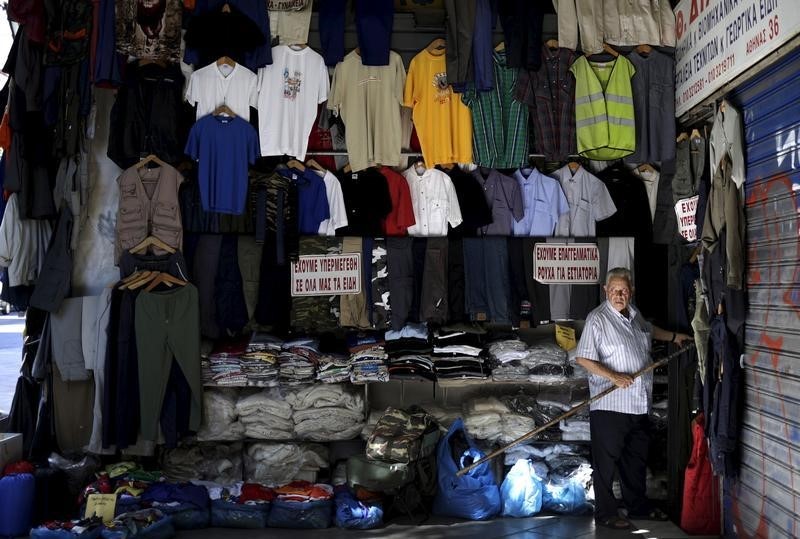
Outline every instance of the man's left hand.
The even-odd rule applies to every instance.
[[[694,338],[684,333],[676,333],[674,339],[674,343],[680,347],[684,347],[683,346],[686,341],[690,341]]]

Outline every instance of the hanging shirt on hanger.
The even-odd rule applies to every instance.
[[[330,218],[330,213],[325,182],[317,175],[307,169],[303,173],[293,169],[280,169],[276,171],[282,176],[291,180],[296,187],[298,199],[298,227],[300,235],[317,235],[322,222]]]
[[[636,131],[636,150],[624,160],[630,163],[648,163],[666,161],[674,159],[676,154],[675,105],[673,97],[675,93],[674,57],[653,49],[645,55],[634,50],[628,54],[627,58],[634,65],[635,73],[631,80],[634,104],[634,111]]]
[[[403,173],[408,183],[415,213],[415,225],[408,228],[408,235],[413,236],[447,236],[448,226],[457,227],[462,221],[462,216],[454,186],[448,175],[438,169],[427,169],[421,174],[417,174],[416,167],[412,166]]]
[[[368,168],[360,172],[338,173],[342,188],[349,223],[347,227],[339,230],[338,236],[357,236],[374,237],[381,236],[383,232],[382,223],[392,209],[392,203],[386,178],[375,168]]]
[[[516,171],[514,175],[520,186],[524,207],[524,216],[522,220],[514,223],[514,236],[552,236],[560,217],[569,213],[569,205],[559,182],[555,179],[541,173],[536,169],[523,168]]]
[[[616,212],[616,208],[605,185],[599,179],[580,167],[573,173],[567,165],[553,173],[559,181],[569,204],[570,211],[560,217],[555,235],[561,237],[596,237],[596,222],[608,218]]]
[[[496,235],[507,236],[512,235],[514,224],[522,219],[524,215],[524,209],[519,185],[517,181],[492,169],[485,169],[481,166],[471,173],[483,190],[487,203],[492,211],[492,223],[481,228],[480,235]]]
[[[486,92],[477,92],[473,89],[468,90],[462,94],[462,100],[471,109],[473,125],[473,159],[477,165],[493,168],[514,168],[524,165],[528,160],[528,108],[521,102],[516,100],[514,93],[518,70],[507,67],[505,51],[493,51],[493,63],[495,84],[493,90]]]
[[[257,69],[271,62],[271,53],[270,44],[256,22],[233,6],[229,6],[230,12],[221,11],[221,6],[214,10],[192,16],[189,20],[184,38],[187,50],[191,50],[192,54],[187,53],[194,65],[203,65],[222,56],[228,56],[252,69]],[[254,58],[253,52],[265,46],[269,51],[268,58]],[[263,1],[256,4],[263,5]]]
[[[744,162],[743,133],[741,115],[728,101],[723,100],[717,111],[709,138],[709,146],[712,183],[717,174],[717,170],[726,153],[731,161],[730,176],[738,188],[746,181],[746,171]]]
[[[387,167],[381,167],[380,172],[386,179],[391,199],[391,210],[384,220],[383,225],[383,231],[385,235],[392,236],[403,236],[407,234],[407,229],[415,224],[414,214],[409,186],[404,176]]]
[[[280,45],[272,48],[273,64],[260,69],[258,75],[259,136],[262,156],[277,155],[290,155],[304,161],[310,132],[317,113],[317,106],[328,99],[330,85],[328,73],[323,58],[309,47],[299,49],[285,45]]]
[[[390,52],[388,66],[365,66],[357,51],[351,51],[336,68],[327,107],[342,118],[345,125],[345,135],[351,169],[356,172],[380,164],[399,166],[401,162],[402,139],[401,110],[406,74],[402,60],[396,52]]]
[[[348,221],[342,189],[339,179],[331,171],[317,171],[309,169],[306,170],[321,177],[325,185],[330,217],[322,221],[319,228],[319,235],[331,236],[335,236],[337,230],[347,226]]]
[[[225,104],[237,115],[247,121],[250,116],[250,107],[257,106],[257,78],[254,73],[242,65],[237,63],[233,66],[224,63],[218,64],[214,62],[192,73],[185,94],[185,99],[191,105],[197,107],[196,116],[197,120],[211,113],[219,106]]]
[[[404,105],[413,109],[413,119],[427,166],[432,167],[437,164],[472,162],[472,122],[470,110],[452,90],[447,79],[444,53],[436,54],[425,49],[413,58],[410,64],[404,92]]]
[[[243,213],[248,186],[248,164],[253,164],[258,156],[258,139],[254,128],[246,121],[239,116],[231,117],[208,115],[199,119],[192,128],[184,152],[198,162],[198,179],[201,190],[201,198],[204,210],[237,215]]]

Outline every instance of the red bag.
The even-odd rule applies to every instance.
[[[686,533],[705,535],[720,535],[720,498],[717,478],[713,474],[708,455],[708,447],[703,428],[704,418],[702,412],[692,421],[693,441],[693,448],[691,456],[686,468],[681,519],[681,527]]]

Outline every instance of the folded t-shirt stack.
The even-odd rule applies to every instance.
[[[560,420],[559,427],[562,432],[562,441],[586,441],[591,440],[590,431],[590,424],[588,420],[571,418],[564,420]]]
[[[528,381],[529,368],[526,362],[529,358],[528,348],[526,343],[518,339],[511,339],[509,340],[496,341],[489,346],[488,351],[492,364],[492,378],[497,381]]]
[[[292,420],[292,408],[286,400],[286,395],[277,388],[271,388],[247,396],[242,395],[235,406],[239,417],[239,421],[244,425],[246,437],[255,439],[278,440],[286,440],[294,438],[294,424]]]
[[[422,378],[433,381],[437,380],[434,368],[434,363],[429,356],[416,354],[408,354],[389,359],[388,369],[390,374],[391,379],[417,379]]]
[[[351,373],[350,357],[339,354],[323,354],[318,358],[317,373],[317,380],[322,383],[331,384],[349,382]]]
[[[572,373],[572,369],[567,360],[567,353],[555,343],[542,343],[531,346],[528,350],[529,358],[523,362],[529,367],[529,381],[534,382],[562,382],[570,380]]]
[[[487,397],[469,400],[464,407],[464,425],[470,435],[477,439],[495,442],[507,443],[527,433],[535,427],[535,421],[529,417],[512,413],[507,406],[496,397]]]
[[[351,355],[351,373],[350,382],[356,384],[362,384],[370,382],[389,382],[389,373],[386,361],[388,357],[382,345],[376,345],[356,352]]]
[[[327,484],[316,483],[312,483],[308,481],[294,481],[275,489],[277,499],[281,501],[302,503],[312,501],[331,500],[333,497],[333,487]]]
[[[435,331],[433,337],[433,343],[434,347],[442,347],[454,345],[465,345],[483,349],[487,333],[484,328],[476,324],[455,324],[453,325],[443,326]]]
[[[238,420],[238,414],[236,407],[238,396],[236,389],[224,388],[213,389],[208,387],[203,393],[203,414],[201,427],[197,434],[198,441],[232,441],[242,439],[245,434],[245,427]]]
[[[311,472],[315,474],[322,468],[329,468],[329,456],[325,447],[317,444],[258,442],[248,445],[245,451],[245,476],[248,481],[256,482],[269,486],[279,486],[301,478]]]
[[[380,331],[352,331],[347,333],[345,338],[348,350],[351,355],[361,351],[377,347],[383,348],[385,343],[384,337],[384,333]]]
[[[365,424],[363,396],[358,392],[352,391],[344,385],[332,385],[327,384],[310,386],[292,394],[286,395],[287,402],[293,409],[294,432],[297,439],[317,441],[336,440],[348,440],[353,438],[361,432]]]
[[[247,376],[248,384],[252,386],[267,387],[277,385],[279,372],[278,359],[283,343],[281,339],[266,333],[254,332],[251,337],[246,350],[241,357],[242,372]]]
[[[320,355],[318,341],[308,338],[304,338],[286,342],[278,358],[280,369],[279,379],[282,384],[292,386],[313,383],[316,377],[316,365]]]
[[[443,357],[437,356],[433,356],[434,367],[436,372],[437,380],[462,379],[485,379],[489,377],[490,370],[482,357],[460,355]]]
[[[427,323],[408,323],[400,330],[390,330],[385,332],[385,349],[387,354],[390,358],[397,357],[404,355],[423,355],[431,353],[433,350],[429,335]]]
[[[243,386],[247,384],[247,376],[242,372],[241,365],[241,356],[245,351],[247,346],[247,342],[239,341],[222,341],[215,343],[214,348],[208,356],[208,365],[212,376],[210,382],[215,385],[226,386]]]

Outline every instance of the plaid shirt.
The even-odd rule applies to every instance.
[[[575,126],[575,79],[569,69],[576,57],[576,52],[563,48],[553,52],[544,44],[542,55],[542,67],[537,71],[520,70],[513,96],[518,100],[530,106],[533,123],[534,137],[533,145],[536,152],[544,155],[548,160],[561,161],[570,155],[574,155],[577,150]]]
[[[492,168],[517,168],[528,162],[528,110],[524,104],[513,97],[518,71],[507,67],[505,51],[493,51],[495,88],[487,92],[477,92],[472,88],[462,94],[462,101],[472,110],[473,130],[473,159],[476,164]]]

